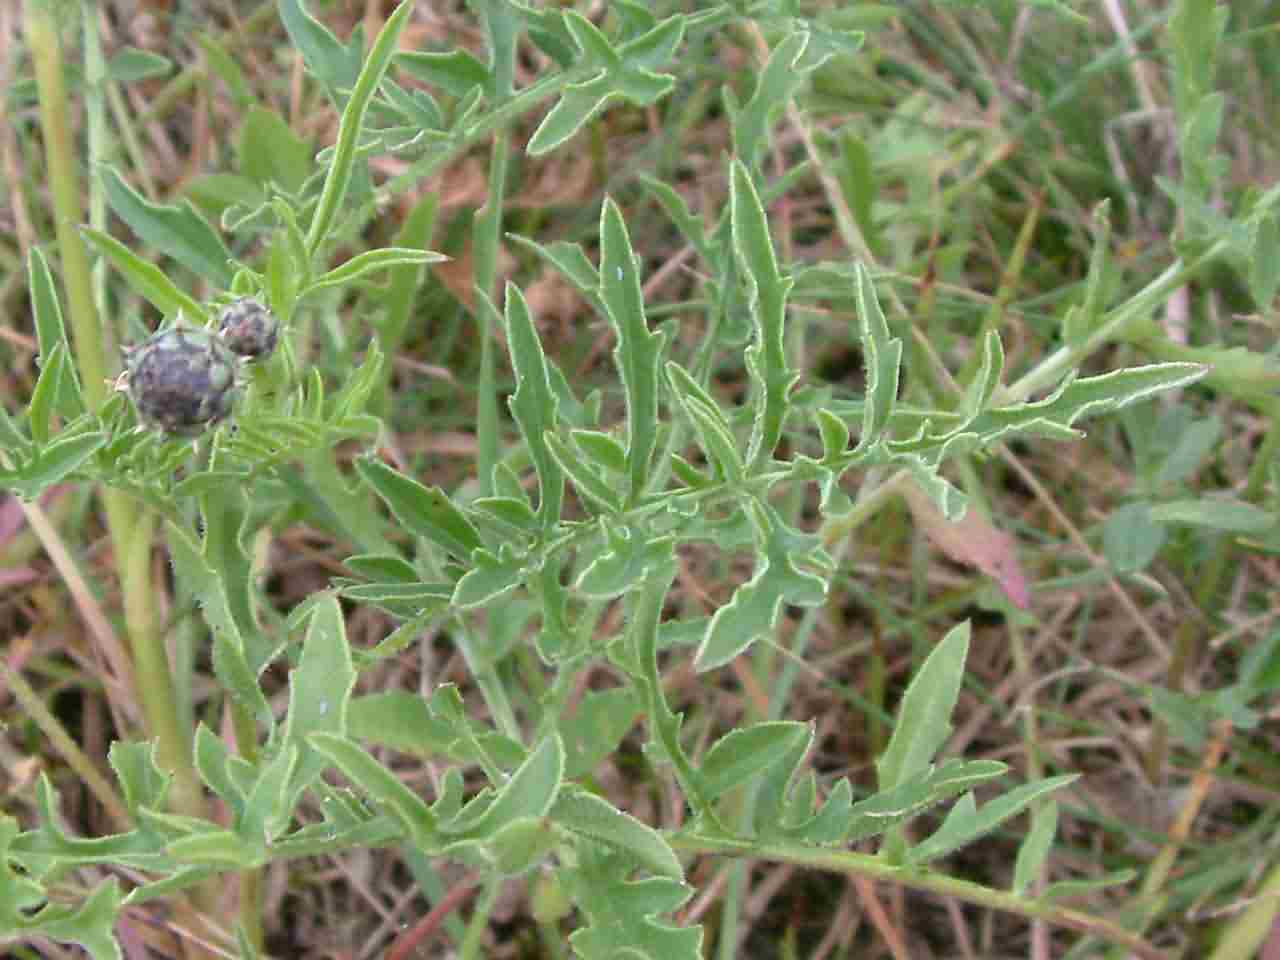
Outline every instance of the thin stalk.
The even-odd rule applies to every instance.
[[[488,197],[485,210],[476,225],[473,252],[475,290],[485,295],[477,298],[476,316],[481,328],[481,353],[477,405],[477,467],[479,488],[485,496],[491,494],[493,489],[493,469],[498,459],[499,424],[496,383],[495,336],[496,309],[490,295],[496,282],[496,265],[502,218],[507,165],[508,134],[500,132],[494,135]],[[506,690],[488,657],[478,653],[474,648],[472,631],[464,627],[460,634],[464,654],[495,720],[506,735],[520,739],[520,730]],[[485,612],[490,621],[506,616],[506,607],[498,605]]]
[[[359,134],[372,97],[383,76],[400,33],[413,7],[412,3],[402,2],[391,15],[374,41],[364,67],[357,78],[346,106],[343,110],[333,157],[321,190],[321,194],[306,235],[306,248],[311,259],[315,258],[337,216],[349,187],[352,168],[356,158]]]
[[[1034,699],[1019,716],[1026,763],[1026,776],[1029,783],[1044,778],[1044,768],[1040,754],[1040,736]],[[1010,647],[1012,652],[1015,672],[1020,679],[1019,685],[1025,689],[1030,687],[1034,679],[1031,659],[1028,654],[1024,631],[1016,621],[1010,621],[1009,626]],[[1035,956],[1047,956],[1047,929],[1043,920],[1037,918],[1033,923],[1032,939]],[[1045,886],[1046,871],[1043,863],[1032,880],[1031,889],[1034,894],[1040,894]],[[1032,809],[1037,812],[1050,801],[1042,797],[1036,800]]]
[[[106,345],[94,300],[91,270],[77,227],[82,220],[81,195],[75,160],[77,153],[67,109],[71,101],[65,85],[61,48],[52,12],[45,0],[29,0],[26,7],[25,32],[35,71],[49,185],[53,201],[56,234],[76,362],[89,408],[99,408],[108,396]],[[173,686],[155,604],[155,587],[151,575],[152,517],[121,492],[103,488],[100,493],[116,558],[139,695],[149,734],[157,738],[158,763],[175,773],[174,805],[180,812],[199,816],[204,806],[188,745],[179,734]]]
[[[144,195],[153,200],[159,196],[157,188],[146,162],[147,156],[146,149],[139,138],[130,116],[129,109],[117,85],[104,77],[104,87],[109,105],[122,141],[141,185]]]
[[[68,303],[77,366],[90,407],[100,406],[107,396],[107,371],[100,328],[94,303],[87,256],[76,229],[82,218],[79,181],[75,161],[77,146],[71,132],[68,111],[70,100],[65,84],[60,41],[47,0],[27,0],[25,29],[36,78],[43,140],[45,147],[49,186],[53,202],[56,237],[63,268],[63,283]]]
[[[1037,716],[1032,706],[1028,707],[1020,716],[1027,767],[1027,781],[1034,781],[1044,778],[1044,770],[1040,755],[1038,724]],[[1014,622],[1009,625],[1010,648],[1013,656],[1014,668],[1022,687],[1029,688],[1035,679],[1031,661],[1027,651],[1025,638],[1022,628]]]

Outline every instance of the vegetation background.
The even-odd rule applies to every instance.
[[[950,736],[939,756],[1004,761],[1017,781],[1080,773],[1033,830],[1045,846],[1035,889],[1068,880],[1080,914],[1111,917],[1168,957],[1278,957],[1280,775],[1273,693],[1280,680],[1277,592],[1275,294],[1280,281],[1280,227],[1269,205],[1280,168],[1280,20],[1275,3],[805,2],[774,5],[818,31],[865,31],[860,51],[833,55],[771,113],[761,163],[774,249],[800,280],[789,314],[787,357],[809,395],[853,403],[869,386],[853,296],[837,290],[841,265],[865,264],[906,355],[901,402],[950,404],[981,368],[987,332],[999,332],[1010,384],[1073,342],[1072,326],[1167,280],[1081,358],[1084,375],[1163,360],[1207,364],[1204,380],[1088,423],[1079,440],[1017,439],[945,470],[971,504],[957,525],[911,483],[875,486],[884,473],[845,477],[846,495],[876,494],[839,536],[840,564],[821,608],[784,607],[773,638],[714,672],[695,673],[691,656],[671,654],[662,679],[692,754],[753,718],[812,720],[817,734],[809,760],[824,796],[841,776],[868,793],[905,686],[948,629],[968,619],[972,635]],[[497,417],[504,453],[518,429],[502,403],[516,386],[498,331],[488,338],[483,295],[509,279],[521,288],[544,348],[582,398],[597,389],[606,411],[623,407],[611,330],[572,281],[529,244],[579,243],[597,261],[603,199],[611,196],[639,255],[650,321],[678,320],[675,349],[694,350],[706,302],[706,266],[651,184],[665,184],[711,224],[730,203],[735,123],[721,90],[749,102],[780,35],[746,17],[688,41],[678,52],[675,93],[645,105],[612,101],[555,151],[526,150],[546,108],[515,116],[497,140],[479,137],[422,177],[400,154],[370,152],[364,189],[387,186],[368,220],[337,218],[335,264],[387,246],[430,247],[451,260],[337,288],[294,317],[296,361],[336,392],[361,369],[372,334],[394,346],[370,408],[385,419],[377,454],[429,487],[474,489],[485,417]],[[267,183],[301,191],[317,150],[338,142],[339,115],[271,1],[102,0],[51,5],[66,54],[70,130],[144,199],[168,204],[186,198],[215,224],[260,201]],[[109,832],[113,816],[89,781],[117,734],[141,730],[129,691],[104,680],[96,640],[121,632],[122,569],[91,488],[51,488],[34,514],[13,495],[0,502],[0,626],[6,669],[0,684],[0,775],[6,812],[28,826],[40,816],[39,773],[60,788],[62,821],[87,837]],[[702,857],[686,865],[694,893],[672,922],[706,925],[705,950],[727,957],[1101,957],[1109,948],[1077,929],[965,897],[785,862]],[[542,881],[481,885],[473,868],[373,848],[271,864],[261,877],[261,948],[276,956],[568,956],[562,891]],[[58,229],[24,9],[1,5],[0,397],[10,413],[30,407],[40,371],[30,258]],[[255,584],[271,627],[351,570],[354,538],[286,503],[252,544]],[[199,605],[158,551],[145,556],[180,699],[216,731],[225,727]],[[437,618],[361,672],[356,692],[421,691],[452,681],[473,710],[485,700],[450,619]],[[642,822],[674,829],[686,813],[681,798],[655,774],[630,723],[592,773],[592,786]],[[682,548],[670,603],[711,615],[751,576],[750,557]],[[487,38],[475,9],[461,3],[416,3],[398,38],[401,51],[470,49],[483,62]],[[998,889],[1013,882],[1028,825],[1014,819],[945,860],[948,873]],[[521,717],[546,682],[529,647],[530,618],[512,616],[485,655]],[[128,910],[120,931],[127,957],[174,956],[193,938],[231,947],[150,901]],[[112,176],[81,164],[89,222],[161,267],[197,300],[219,293],[105,211]],[[108,340],[138,341],[159,315],[99,262],[92,294],[112,313]],[[311,0],[307,9],[338,38],[378,36],[395,5],[374,0]],[[375,650],[401,623],[383,604],[343,602],[345,632],[355,650]],[[706,389],[730,408],[751,390],[741,349],[711,356]],[[414,787],[436,783],[439,771],[389,740],[374,752]],[[525,90],[548,70],[548,55],[521,40],[511,80]],[[607,33],[634,14],[624,3],[575,5]],[[778,507],[812,530],[818,494],[788,492]],[[782,450],[814,451],[813,425],[790,420]],[[251,236],[232,251],[245,262],[269,261],[271,239]],[[289,698],[284,664],[262,676],[273,708]],[[40,938],[14,955],[73,956],[75,949]],[[207,900],[204,919],[226,932],[227,892]],[[507,177],[500,218],[486,209],[498,163]],[[567,700],[573,708],[608,675],[586,671]],[[334,443],[344,477],[367,439]],[[599,610],[602,635],[623,627],[624,607]],[[698,3],[656,2],[651,14],[698,13]],[[92,21],[103,60],[83,44],[83,20]],[[918,840],[943,816],[910,827]]]

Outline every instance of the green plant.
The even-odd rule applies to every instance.
[[[16,418],[0,414],[1,483],[31,501],[56,483],[90,483],[107,492],[134,653],[152,743],[118,741],[109,754],[119,785],[101,788],[124,822],[108,837],[78,838],[60,826],[57,791],[41,778],[36,827],[0,819],[1,936],[77,941],[98,958],[121,955],[110,932],[121,909],[241,875],[240,950],[261,950],[257,873],[274,861],[374,847],[460,860],[481,872],[490,906],[503,878],[547,868],[543,879],[580,911],[571,944],[580,957],[700,957],[701,928],[671,921],[691,892],[681,854],[774,860],[917,887],[1100,935],[1144,956],[1161,955],[1118,924],[1055,903],[1070,887],[1030,890],[1051,846],[1064,774],[1009,787],[1003,762],[939,757],[959,697],[970,633],[957,625],[922,659],[900,701],[872,791],[860,797],[847,777],[822,784],[803,767],[816,735],[811,724],[760,716],[697,750],[664,684],[663,664],[685,660],[706,673],[779,641],[785,607],[816,615],[841,569],[848,538],[905,488],[919,489],[943,522],[960,519],[970,500],[941,470],[965,470],[1014,439],[1076,440],[1076,424],[1202,378],[1202,364],[1179,360],[1081,376],[1080,365],[1122,336],[1184,273],[1181,265],[1107,309],[1094,281],[1062,324],[1062,346],[1007,385],[1003,342],[985,323],[968,376],[953,392],[902,316],[882,312],[870,242],[847,206],[841,232],[861,261],[802,265],[779,255],[765,210],[817,156],[771,182],[762,163],[776,118],[825,64],[859,55],[862,36],[774,3],[725,3],[659,20],[640,4],[616,3],[607,32],[573,9],[542,9],[496,0],[475,3],[490,49],[487,63],[467,52],[396,52],[413,3],[399,5],[365,54],[362,34],[343,44],[294,0],[278,6],[291,40],[342,118],[336,143],[311,170],[284,122],[262,107],[248,117],[240,199],[223,206],[220,232],[190,203],[154,204],[104,164],[98,189],[134,234],[176,261],[167,273],[97,226],[58,238],[72,337],[42,253],[28,267],[42,366],[28,405]],[[533,157],[559,149],[615,102],[647,108],[673,93],[677,50],[729,27],[762,41],[768,54],[749,97],[724,96],[735,156],[722,165],[730,197],[720,215],[696,214],[669,182],[646,180],[648,192],[701,262],[700,326],[654,322],[629,224],[614,199],[601,205],[596,259],[577,243],[511,236],[512,243],[558,272],[609,325],[618,389],[584,397],[546,349],[520,286],[496,287],[512,127],[553,100],[527,142]],[[474,482],[444,491],[366,452],[345,475],[332,451],[344,439],[371,445],[383,428],[370,405],[389,406],[382,363],[398,348],[419,268],[443,258],[424,249],[434,208],[418,207],[404,226],[414,243],[370,249],[328,268],[334,248],[359,236],[381,201],[488,137],[492,143],[486,210],[473,227],[475,322],[482,332]],[[255,366],[235,415],[196,444],[137,429],[124,397],[105,392],[106,357],[80,248],[82,236],[163,317],[216,327],[213,309],[187,290],[204,283],[220,297],[260,297],[281,324],[280,351]],[[196,599],[211,639],[213,671],[235,728],[235,747],[179,707],[148,595],[151,521],[155,516],[182,592]],[[259,602],[250,543],[283,517],[299,517],[355,545],[344,577],[280,616]],[[355,694],[360,674],[401,651],[427,624],[448,624],[490,718],[478,722],[452,684],[423,697],[399,691]],[[867,384],[856,396],[801,382],[790,307],[820,303],[852,311]],[[689,816],[679,829],[660,830],[612,804],[589,779],[643,715],[644,757],[675,785]],[[387,314],[336,393],[314,365],[303,375],[310,306],[347,290],[383,303]],[[965,881],[931,865],[1030,810],[1010,890]],[[680,558],[694,550],[750,561],[751,573],[710,616],[690,615],[672,589]],[[436,759],[442,770],[429,802],[372,753],[383,745]],[[404,622],[373,649],[353,649],[340,601],[381,609]],[[736,350],[744,359],[746,398],[727,405],[711,386],[715,358]],[[127,868],[148,878],[125,893],[113,878],[84,893],[64,879],[90,864]],[[547,74],[517,92],[512,67],[520,36],[548,60]],[[505,337],[514,383],[507,431],[496,405],[498,332]],[[264,690],[264,671],[288,662],[288,709],[278,717]],[[407,172],[375,188],[366,161],[383,152],[407,160]],[[47,10],[31,3],[29,41],[37,62],[51,41]],[[576,685],[598,667],[619,681],[568,710]],[[70,146],[53,109],[44,118],[49,142]],[[924,386],[902,401],[904,363]],[[947,802],[945,818],[916,835],[926,813]],[[59,95],[47,63],[40,103]],[[483,908],[462,945],[474,956]],[[847,486],[852,473],[872,478],[855,499]],[[210,814],[208,797],[225,806],[226,823]],[[879,837],[874,855],[848,849]]]

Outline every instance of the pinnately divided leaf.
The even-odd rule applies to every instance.
[[[707,794],[717,796],[752,778],[802,746],[808,746],[811,734],[808,724],[791,721],[772,721],[759,723],[731,731],[709,749],[699,768]]]
[[[965,794],[952,808],[937,831],[907,852],[905,863],[918,866],[958,849],[994,829],[1006,820],[1023,810],[1037,798],[1063,788],[1078,779],[1079,774],[1069,774],[1028,783],[1000,795],[978,809],[972,793]]]
[[[674,361],[669,361],[666,366],[669,381],[684,411],[691,421],[700,444],[709,462],[715,465],[718,473],[730,482],[738,482],[743,475],[744,467],[736,441],[726,417],[715,400],[684,368]]]
[[[361,55],[363,48],[363,29],[356,36],[354,31],[350,43],[344,47],[329,29],[309,14],[299,0],[279,0],[279,15],[291,41],[302,55],[307,68],[332,92],[353,87],[359,73]]]
[[[298,293],[299,298],[327,287],[344,286],[366,273],[402,266],[417,266],[444,261],[448,259],[445,255],[431,251],[410,248],[386,247],[361,253],[339,266],[315,279]]]
[[[538,512],[544,528],[559,521],[564,491],[564,475],[546,442],[545,433],[555,429],[558,401],[551,387],[546,359],[526,301],[515,284],[507,284],[505,318],[509,348],[517,382],[517,389],[508,402],[513,415],[523,434],[538,476],[541,495]]]
[[[1168,362],[1121,369],[1090,377],[1068,378],[1045,400],[987,410],[969,429],[986,434],[995,423],[1019,420],[1025,430],[1027,421],[1038,419],[1069,425],[1078,420],[1123,408],[1134,402],[1196,382],[1209,373],[1209,367],[1203,364],[1188,362]]]
[[[855,295],[861,328],[860,337],[867,370],[867,383],[862,428],[858,444],[858,451],[865,450],[880,441],[891,416],[897,395],[899,372],[903,346],[901,339],[891,338],[887,322],[878,302],[870,276],[865,266],[858,262],[855,267]]]
[[[215,670],[220,680],[237,702],[252,709],[256,715],[270,723],[272,716],[268,703],[257,682],[257,672],[263,664],[250,664],[245,641],[232,610],[224,582],[209,562],[192,531],[176,522],[170,522],[167,527],[169,551],[177,575],[186,580],[191,595],[200,598],[204,615],[213,631],[214,639],[213,657]]]
[[[673,77],[652,70],[671,57],[683,36],[685,16],[671,16],[645,34],[617,47],[590,21],[572,9],[562,13],[563,23],[580,52],[580,59],[596,72],[582,82],[570,84],[531,137],[527,149],[531,157],[544,154],[563,144],[615,98],[625,99],[639,106],[648,106],[669,93],[676,85]]]
[[[544,739],[517,770],[496,791],[478,816],[470,816],[471,805],[462,810],[455,822],[442,826],[452,839],[461,840],[484,839],[514,820],[525,817],[541,817],[547,815],[560,789],[565,761],[563,745],[557,732]]]
[[[601,857],[583,849],[578,867],[561,869],[559,876],[568,893],[589,921],[589,925],[571,934],[569,940],[578,957],[589,960],[701,960],[702,927],[676,928],[659,917],[680,907],[692,893],[692,888],[670,877],[661,876],[632,881],[626,879],[633,862],[631,857],[620,854]]]
[[[473,609],[495,601],[522,584],[527,572],[524,558],[516,554],[509,544],[503,543],[496,554],[486,549],[477,549],[471,556],[471,568],[457,583],[451,602],[461,609]]]
[[[77,907],[50,902],[32,916],[24,916],[20,929],[25,936],[43,936],[55,940],[80,944],[94,960],[120,960],[122,952],[112,932],[124,897],[116,878],[112,877],[98,884],[91,895]],[[0,931],[5,936],[9,931]]]
[[[733,111],[733,139],[738,156],[753,164],[767,142],[770,120],[803,84],[812,70],[820,61],[800,66],[811,36],[807,31],[798,31],[785,36],[773,50],[764,68],[757,74],[756,89],[746,104]]]
[[[730,199],[733,244],[747,289],[755,326],[755,341],[748,351],[749,368],[753,376],[757,410],[748,455],[748,462],[759,464],[770,457],[781,436],[788,405],[788,394],[799,374],[787,365],[784,342],[786,303],[793,281],[780,272],[764,210],[746,166],[738,160],[733,162]]]
[[[827,582],[822,576],[801,570],[794,562],[797,552],[794,532],[785,531],[776,517],[770,517],[758,503],[751,501],[749,510],[754,517],[757,533],[762,540],[755,573],[750,581],[738,587],[729,603],[719,609],[713,617],[695,659],[695,668],[701,672],[723,666],[744,651],[758,639],[772,633],[783,602],[806,607],[821,605],[826,600]]]
[[[644,528],[612,528],[601,519],[601,528],[608,546],[582,571],[575,584],[576,589],[589,596],[604,598],[621,595],[648,577],[655,568],[670,568],[674,563],[674,542],[672,538],[651,536]]]
[[[415,845],[424,850],[433,850],[438,842],[435,818],[427,804],[392,772],[359,745],[343,736],[329,732],[315,732],[309,738],[311,746],[335,765],[354,783],[385,807],[402,825]]]
[[[633,504],[644,491],[657,434],[659,373],[665,337],[661,332],[652,332],[648,329],[641,290],[638,258],[634,253],[620,210],[611,199],[606,198],[600,220],[601,258],[599,294],[617,336],[614,358],[624,384],[627,406],[627,446],[628,502]]]

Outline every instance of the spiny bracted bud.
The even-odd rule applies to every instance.
[[[193,437],[225,418],[231,411],[237,388],[237,359],[220,339],[207,330],[176,325],[158,332],[141,344],[125,351],[126,370],[121,380],[144,423],[169,434]]]
[[[219,319],[218,333],[232,352],[248,361],[259,359],[270,355],[276,346],[279,332],[279,322],[271,311],[258,300],[246,297],[240,299],[223,309]]]

